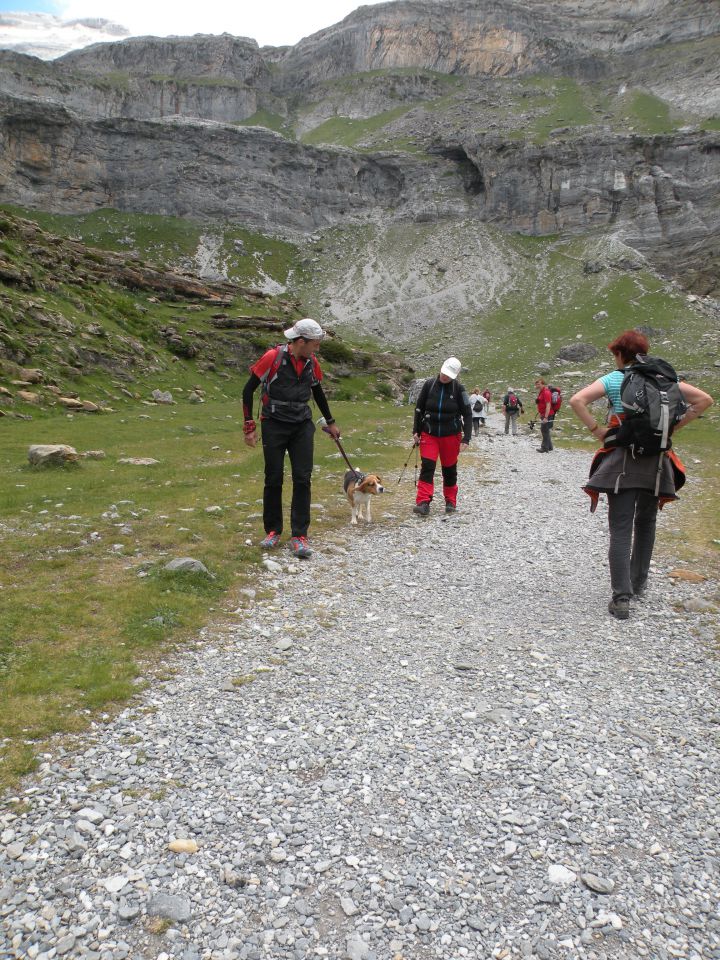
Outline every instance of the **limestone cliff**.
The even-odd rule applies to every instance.
[[[359,9],[339,23],[305,39],[292,48],[260,48],[254,40],[226,35],[158,38],[148,37],[92,45],[48,63],[0,50],[0,88],[4,93],[59,101],[84,116],[141,118],[176,115],[240,123],[265,108],[285,117],[301,97],[315,103],[323,97],[322,83],[372,71],[432,71],[456,77],[508,77],[547,71],[584,78],[602,77],[619,82],[638,82],[670,101],[709,115],[718,108],[719,44],[701,47],[710,38],[720,38],[720,4],[701,0],[500,0],[400,0]],[[344,115],[355,115],[351,104]]]
[[[400,0],[357,10],[341,22],[289,48],[260,48],[252,39],[229,37],[141,38],[89,47],[49,64],[15,54],[0,53],[0,201],[64,212],[80,212],[108,206],[124,210],[243,221],[260,230],[302,232],[346,221],[474,218],[529,233],[580,232],[610,226],[658,261],[692,270],[718,256],[719,135],[697,123],[719,107],[720,4],[691,0]],[[658,110],[692,105],[691,125],[669,121],[663,134],[634,132],[621,104],[613,127],[613,91],[635,82],[654,123]],[[532,132],[553,96],[582,118],[567,126]],[[592,108],[578,106],[578,90],[547,91],[549,76],[587,83]],[[337,121],[348,140],[357,150],[328,145],[321,126]],[[365,119],[386,131],[383,143],[355,135],[350,124]],[[264,127],[241,127],[270,113],[284,137]],[[319,129],[316,148],[300,142]],[[653,88],[664,90],[664,104],[651,99]]]
[[[81,121],[67,110],[6,98],[0,99],[0,179],[0,200],[68,213],[106,207],[204,219],[221,218],[239,220],[268,231],[306,231],[341,222],[368,220],[380,215],[417,220],[472,217],[530,234],[577,233],[600,227],[621,227],[629,242],[647,252],[672,256],[671,251],[711,244],[720,233],[720,135],[697,133],[649,138],[590,135],[582,139],[536,146],[489,137],[479,141],[435,143],[430,159],[400,154],[371,155],[301,146],[263,128],[172,121],[148,123],[130,120]]]
[[[102,207],[170,215],[237,220],[267,231],[308,231],[346,219],[365,219],[380,213],[413,211],[419,215],[448,215],[465,204],[459,178],[455,179],[454,164],[441,159],[420,164],[402,156],[365,156],[348,151],[308,148],[260,127],[239,127],[201,122],[113,120],[84,121],[63,108],[0,96],[0,201],[66,213],[88,211]]]

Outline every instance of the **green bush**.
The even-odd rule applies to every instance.
[[[347,363],[357,361],[357,352],[345,343],[335,339],[328,339],[323,341],[321,352],[322,358],[332,363]]]

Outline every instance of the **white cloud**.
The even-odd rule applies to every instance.
[[[362,4],[356,0],[253,0],[241,0],[236,5],[223,0],[197,0],[193,2],[164,0],[59,0],[57,14],[64,19],[101,18],[113,21],[128,28],[133,35],[187,35],[197,33],[219,34],[224,32],[257,40],[260,45],[278,46],[297,43],[300,39],[338,22]],[[365,4],[382,2],[380,0],[364,0]]]

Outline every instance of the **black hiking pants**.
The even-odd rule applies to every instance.
[[[311,482],[315,426],[311,418],[297,423],[288,423],[270,419],[261,420],[262,442],[265,466],[265,478],[263,500],[263,521],[266,534],[272,531],[281,533],[283,529],[282,491],[284,475],[284,462],[286,451],[290,460],[293,485],[290,516],[292,536],[307,536],[310,520]]]
[[[629,489],[614,493],[608,493],[610,542],[608,555],[613,599],[630,598],[633,593],[643,588],[647,580],[655,541],[658,498],[648,491],[637,489]]]
[[[541,422],[540,426],[542,439],[541,442],[541,450],[548,453],[554,449],[551,437],[552,421],[548,420],[547,422]]]

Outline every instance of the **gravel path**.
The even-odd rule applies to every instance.
[[[455,518],[410,516],[413,482],[393,483],[374,525],[315,538],[318,555],[294,566],[286,552],[275,553],[283,572],[264,571],[236,624],[210,631],[172,663],[176,671],[108,725],[94,727],[78,753],[56,749],[26,790],[27,812],[0,816],[0,958],[172,959],[319,958],[382,960],[433,958],[720,958],[718,851],[718,738],[717,661],[711,650],[718,615],[682,609],[712,595],[714,583],[673,585],[659,559],[647,597],[623,624],[607,616],[606,525],[603,508],[592,518],[580,489],[589,455],[560,450],[540,457],[531,438],[494,437],[461,460],[461,511]],[[169,841],[194,840],[198,852],[171,853]]]

